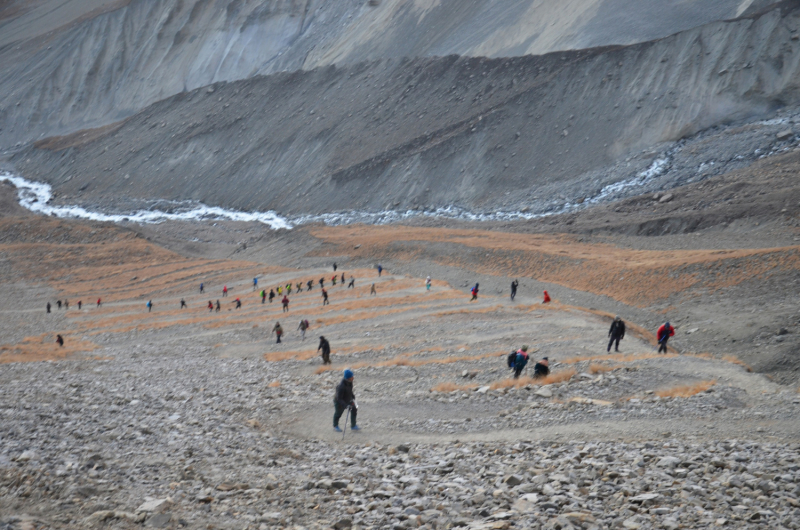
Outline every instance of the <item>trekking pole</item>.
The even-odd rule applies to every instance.
[[[351,409],[348,405],[346,420],[344,425],[342,441],[344,441],[344,438],[346,433],[347,425],[349,421],[349,417]]]

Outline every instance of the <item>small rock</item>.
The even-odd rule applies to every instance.
[[[665,467],[674,468],[682,462],[679,458],[671,456],[668,456],[661,458],[657,464],[658,467]]]
[[[776,134],[776,138],[779,140],[785,140],[789,138],[794,134],[792,130],[791,129],[787,129],[781,131]]]
[[[24,462],[37,459],[36,458],[36,454],[34,451],[30,450],[25,450],[17,459],[18,461],[22,461]]]
[[[538,389],[533,393],[536,395],[541,397],[548,398],[552,397],[553,395],[552,391],[549,388],[543,387]]]
[[[671,193],[667,193],[661,197],[658,201],[660,203],[667,203],[674,199],[674,195]]]
[[[504,479],[504,483],[510,487],[513,487],[518,485],[522,483],[523,482],[523,478],[521,476],[517,475],[509,475]]]
[[[476,389],[476,392],[481,394],[485,394],[490,390],[490,386],[483,386]]]
[[[149,513],[154,512],[158,512],[168,507],[172,504],[171,500],[167,498],[163,499],[158,499],[146,502],[139,506],[136,510],[137,513],[141,512],[145,512]]]
[[[169,523],[171,519],[171,514],[167,513],[163,513],[159,514],[156,514],[150,517],[146,521],[145,526],[153,528],[162,528],[166,527]]]
[[[348,529],[352,527],[352,519],[347,518],[343,518],[336,522],[333,526],[336,530],[339,530]]]

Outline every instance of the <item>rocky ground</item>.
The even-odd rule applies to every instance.
[[[796,408],[800,403],[795,387],[778,385],[722,353],[655,355],[651,332],[631,320],[619,354],[605,354],[609,313],[558,302],[544,306],[527,295],[514,302],[490,289],[476,302],[438,278],[428,292],[421,277],[345,267],[345,275],[356,277],[356,287],[330,286],[330,267],[270,268],[253,261],[189,258],[159,248],[123,228],[32,218],[22,224],[14,218],[4,220],[3,263],[24,311],[6,307],[0,320],[0,415],[0,520],[5,528],[159,527],[164,528],[669,528],[710,526],[796,528],[799,472]],[[361,432],[341,435],[332,431],[332,394],[344,366],[355,370]],[[322,307],[319,288],[292,295],[288,315],[274,303],[261,304],[251,280],[257,274],[260,288],[326,277],[332,305]],[[530,344],[534,358],[549,356],[554,373],[547,381],[510,380],[504,356],[520,344]],[[318,334],[328,336],[333,347],[333,367],[322,366],[316,352]],[[44,312],[45,301],[69,298],[71,308]],[[311,333],[304,341],[294,327],[302,317],[311,320]],[[269,332],[279,319],[288,333],[279,345]],[[66,336],[65,354],[53,343],[55,332]],[[208,298],[223,303],[220,313],[205,310]],[[316,249],[307,260],[325,260]],[[243,309],[235,310],[231,300],[242,299]],[[368,294],[374,281],[378,295]]]

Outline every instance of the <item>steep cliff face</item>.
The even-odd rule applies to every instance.
[[[748,0],[687,1],[589,0],[503,0],[381,0],[374,4],[365,0],[89,0],[11,0],[0,4],[0,146],[106,124],[130,115],[156,101],[215,82],[239,80],[270,73],[404,57],[461,56],[508,57],[613,44],[628,44],[658,38],[715,20],[737,16],[763,2]]]
[[[574,199],[595,196],[603,186],[623,177],[607,168],[624,157],[721,123],[766,115],[783,106],[799,104],[800,8],[792,3],[758,16],[706,25],[655,41],[628,46],[512,58],[441,58],[379,61],[357,65],[271,75],[189,91],[159,102],[110,129],[43,141],[13,158],[22,176],[51,182],[64,197],[121,206],[134,199],[194,200],[241,209],[272,209],[285,213],[316,213],[347,209],[421,208],[454,205],[475,210],[518,207],[540,198]],[[628,162],[634,172],[651,165],[653,157],[643,156]]]

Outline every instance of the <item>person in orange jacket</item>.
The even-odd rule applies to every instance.
[[[669,322],[667,322],[659,327],[657,331],[657,340],[659,344],[658,352],[667,353],[667,343],[669,338],[675,335],[674,327],[671,326]]]

